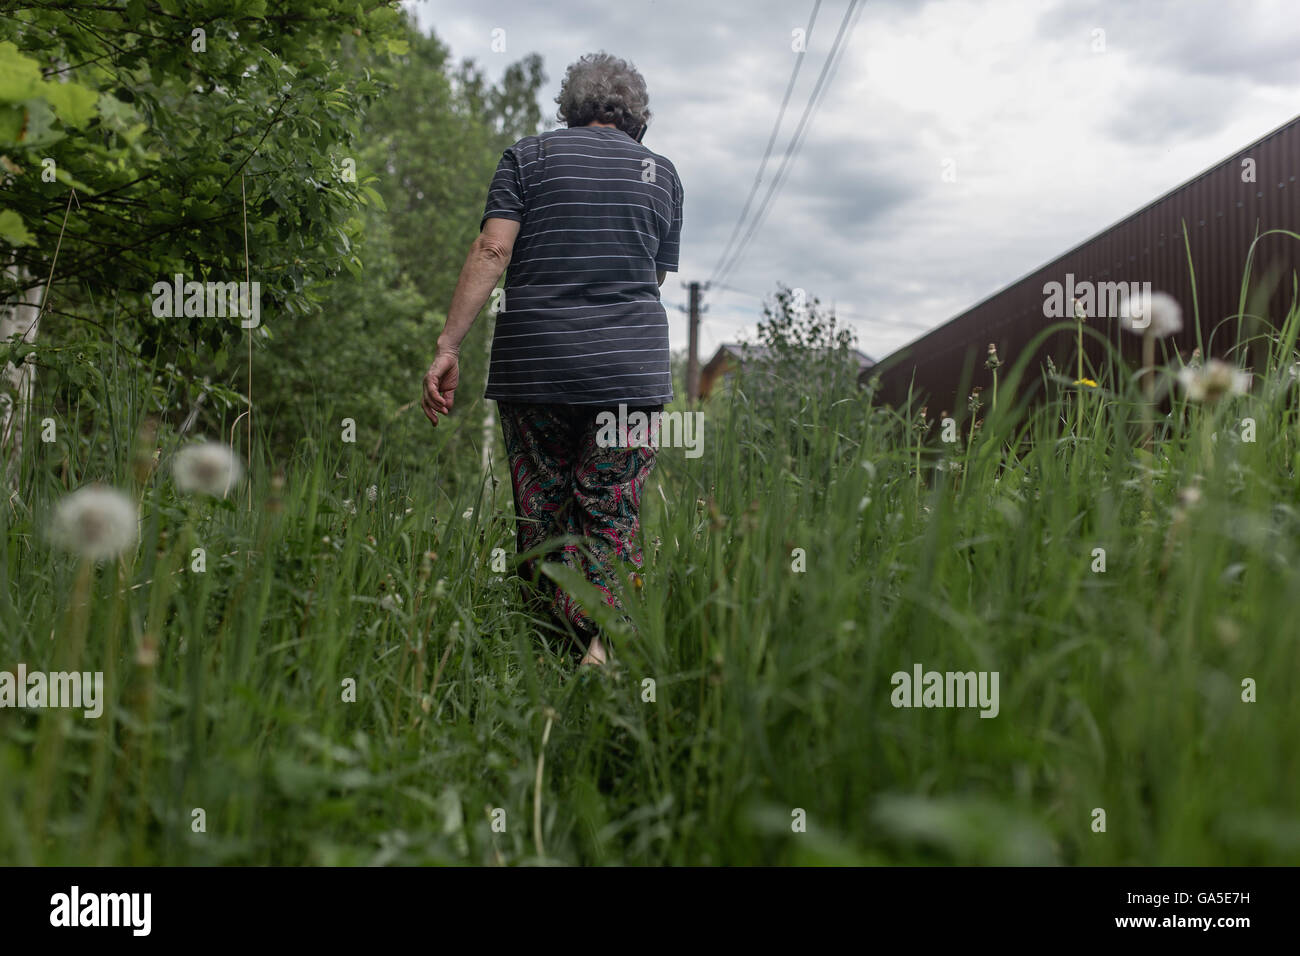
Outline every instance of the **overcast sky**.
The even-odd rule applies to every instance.
[[[1292,118],[1300,109],[1300,3],[1283,0],[865,0],[789,171],[744,256],[724,281],[707,292],[700,348],[706,359],[720,343],[753,336],[763,296],[780,281],[832,303],[857,333],[859,347],[879,359]],[[794,66],[792,31],[806,27],[814,0],[419,0],[410,3],[421,25],[450,46],[454,59],[473,58],[495,79],[510,62],[536,51],[543,56],[547,78],[541,104],[554,127],[554,99],[566,66],[582,54],[602,49],[632,61],[647,80],[653,117],[644,144],[674,161],[685,189],[681,271],[663,285],[674,349],[686,347],[683,281],[710,279],[745,203]],[[811,94],[850,0],[823,0],[757,201],[757,210]],[[492,51],[493,30],[504,30],[505,52]]]

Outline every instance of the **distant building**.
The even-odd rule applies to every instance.
[[[699,376],[699,397],[703,399],[708,397],[723,380],[742,366],[746,347],[738,343],[721,345],[713,356],[701,370]],[[859,382],[864,381],[864,374],[876,364],[875,360],[859,350],[854,349],[850,352],[858,362],[859,370]],[[748,349],[750,355],[760,358],[765,357],[769,351],[768,346],[750,345]]]

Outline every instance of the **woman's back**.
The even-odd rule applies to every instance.
[[[615,127],[582,126],[526,137],[505,151],[490,188],[483,219],[506,218],[522,223],[509,264],[502,310],[497,315],[487,398],[538,403],[603,404],[652,404],[672,401],[666,314],[659,298],[657,272],[677,270],[680,238],[682,189],[674,166]]]

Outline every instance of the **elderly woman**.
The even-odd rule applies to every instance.
[[[642,489],[655,460],[653,444],[610,441],[598,423],[600,412],[649,414],[672,400],[667,319],[658,291],[668,272],[678,269],[683,190],[672,162],[639,144],[650,117],[645,81],[632,65],[603,52],[584,56],[568,68],[557,101],[564,128],[524,138],[505,150],[489,188],[481,229],[462,270],[424,387],[423,408],[433,424],[451,411],[459,380],[458,347],[508,265],[508,275],[496,323],[485,397],[498,401],[514,496],[520,555],[563,536],[575,539],[547,550],[585,576],[615,609],[621,607],[618,592],[642,565],[638,520]],[[567,593],[537,575],[535,558],[525,561],[520,570],[585,650],[583,664],[603,664],[608,653],[594,620]]]

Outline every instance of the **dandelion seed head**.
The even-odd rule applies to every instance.
[[[1183,329],[1182,311],[1177,301],[1167,293],[1161,292],[1151,294],[1145,293],[1126,299],[1121,308],[1120,323],[1125,330],[1139,334],[1149,334],[1157,338],[1166,338],[1179,332]]]
[[[1190,400],[1200,402],[1215,402],[1224,397],[1246,394],[1251,387],[1251,375],[1220,359],[1211,358],[1201,367],[1187,367],[1179,371],[1178,379]]]
[[[195,493],[224,498],[240,479],[242,472],[242,466],[233,451],[225,445],[215,442],[204,442],[179,449],[173,461],[173,474],[178,490],[184,494]]]
[[[55,545],[92,561],[101,561],[115,558],[134,546],[138,535],[138,513],[136,503],[122,492],[104,486],[86,486],[63,498],[56,507],[50,529],[50,538]]]

